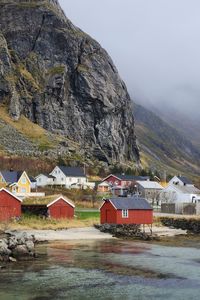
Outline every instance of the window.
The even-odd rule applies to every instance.
[[[72,180],[72,178],[69,178],[69,182],[73,181]]]
[[[128,210],[122,210],[122,218],[128,218]]]
[[[24,177],[23,176],[21,180],[22,184],[26,184],[26,178]]]
[[[61,181],[64,181],[64,178],[62,176]]]
[[[21,193],[26,193],[26,189],[25,188],[21,188]]]

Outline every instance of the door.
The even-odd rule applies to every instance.
[[[67,218],[68,216],[68,211],[67,207],[60,206],[60,218]]]
[[[53,206],[52,213],[52,217],[55,218],[59,219],[62,218],[66,218],[67,216],[67,207],[61,206],[55,206],[54,208]]]
[[[107,209],[106,210],[106,223],[110,223],[111,221],[111,211]]]

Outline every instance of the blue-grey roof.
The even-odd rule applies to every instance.
[[[11,184],[17,182],[21,176],[23,172],[24,171],[1,171],[1,173],[6,182]]]
[[[29,178],[32,183],[37,182],[35,178],[31,176],[29,176]]]
[[[135,196],[136,197],[125,197],[111,198],[106,200],[109,201],[110,201],[116,209],[121,210],[127,209],[144,210],[152,210],[152,208],[151,206],[146,199]]]
[[[112,174],[122,180],[128,180],[126,181],[130,180],[139,181],[137,180],[144,181],[150,179],[149,176],[137,176],[133,175],[119,174]]]
[[[186,177],[184,176],[178,176],[179,181],[180,180],[185,184],[192,184],[192,181]]]
[[[79,177],[86,177],[84,173],[84,170],[82,168],[78,167],[73,167],[59,166],[59,167],[66,176]]]

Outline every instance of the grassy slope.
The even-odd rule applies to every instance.
[[[4,106],[0,106],[0,119],[14,128],[19,132],[36,144],[40,147],[53,148],[55,145],[50,139],[47,131],[36,124],[27,119],[26,117],[22,116],[20,118],[17,122],[12,119],[9,115],[6,107]]]
[[[39,150],[46,150],[55,148],[59,146],[59,142],[66,142],[72,147],[75,149],[79,149],[79,147],[80,147],[78,143],[71,140],[64,136],[59,135],[59,136],[49,132],[43,128],[36,124],[32,122],[24,116],[22,115],[18,121],[14,121],[9,115],[7,106],[1,105],[0,106],[0,120],[4,121],[7,124],[12,127],[33,143],[37,145]]]
[[[178,172],[192,176],[200,174],[200,154],[199,150],[195,148],[190,141],[189,141],[182,135],[172,127],[162,120],[152,112],[146,109],[139,105],[135,104],[134,108],[135,112],[136,128],[136,134],[138,138],[141,149],[141,159],[144,166],[148,166],[162,170],[166,170],[169,174],[175,174]]]

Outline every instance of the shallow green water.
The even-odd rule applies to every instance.
[[[0,300],[40,300],[71,299],[158,299],[200,299],[200,241],[197,240],[184,245],[184,247],[176,247],[135,242],[131,241],[110,240],[93,242],[89,241],[81,242],[52,243],[38,246],[39,257],[34,261],[22,262],[15,264],[11,264],[5,269],[0,270]]]

